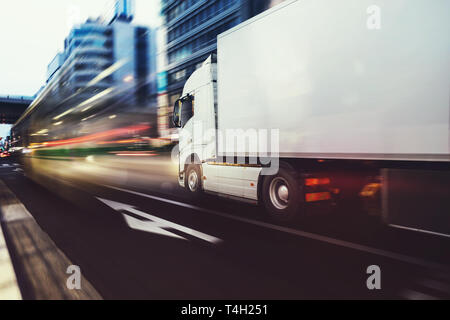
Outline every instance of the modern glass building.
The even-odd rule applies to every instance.
[[[75,26],[65,40],[64,47],[64,52],[58,54],[48,67],[48,82],[52,80],[58,70],[58,92],[61,96],[65,96],[76,93],[85,96],[95,95],[114,86],[118,87],[125,85],[135,84],[135,93],[129,98],[138,104],[153,103],[156,108],[156,49],[154,32],[149,28],[132,24],[133,14],[130,0],[116,1],[112,17],[105,20],[101,18],[88,20],[82,24]]]
[[[180,96],[184,85],[189,76],[206,60],[208,56],[217,51],[217,36],[227,30],[237,25],[251,17],[284,0],[161,0],[161,11],[163,18],[163,32],[165,36],[164,51],[166,58],[165,66],[160,67],[158,81],[159,128],[161,136],[170,136],[173,127],[168,117],[171,112],[171,107]]]
[[[94,94],[106,89],[112,85],[113,80],[110,76],[103,79],[87,89],[88,83],[113,64],[113,45],[112,30],[109,26],[102,24],[100,20],[89,20],[84,23],[72,29],[65,41],[64,52],[66,68],[61,76],[60,83],[61,90],[67,88],[65,91],[71,91],[68,93],[74,93],[84,88],[83,94]]]

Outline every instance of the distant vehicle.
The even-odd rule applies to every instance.
[[[369,9],[366,1],[352,0],[337,1],[319,0],[315,1],[288,1],[218,36],[217,62],[212,56],[188,79],[180,99],[174,104],[174,124],[180,128],[179,159],[179,184],[194,194],[204,191],[248,201],[262,203],[273,218],[282,221],[290,221],[313,205],[320,203],[330,204],[338,194],[376,203],[377,213],[388,223],[449,233],[450,191],[449,97],[450,43],[450,2],[417,0],[402,2],[371,1]],[[268,168],[266,150],[251,148],[247,142],[242,145],[222,143],[219,135],[230,129],[239,130],[247,139],[253,130],[279,129],[279,171],[270,175],[261,174]],[[196,132],[198,126],[204,131],[218,130],[207,137]]]
[[[6,158],[10,156],[11,154],[7,151],[1,151],[0,154],[0,158]]]

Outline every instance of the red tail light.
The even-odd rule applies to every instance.
[[[305,185],[308,186],[313,186],[326,185],[330,184],[330,179],[328,178],[310,178],[305,180]]]

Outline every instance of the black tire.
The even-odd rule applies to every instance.
[[[194,164],[190,164],[187,168],[185,174],[185,186],[188,191],[192,194],[196,195],[196,196],[201,194],[202,192],[202,180],[201,171],[199,166]]]
[[[277,174],[273,176],[269,176],[265,177],[262,187],[262,197],[264,206],[271,219],[272,219],[278,222],[290,222],[296,220],[300,215],[303,204],[302,196],[303,194],[298,173],[293,169],[287,166],[282,166]]]

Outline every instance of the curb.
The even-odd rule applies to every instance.
[[[71,275],[66,272],[74,265],[41,228],[30,213],[0,178],[0,219],[3,230],[0,235],[0,300],[28,299],[33,300],[102,300],[101,296],[86,278],[80,273],[81,289],[69,289],[67,283],[68,279]],[[5,260],[5,271],[1,268]],[[4,251],[9,252],[6,260]],[[5,289],[3,294],[2,285],[4,283]],[[8,246],[2,234],[6,236]],[[19,285],[22,291],[19,290]]]
[[[22,300],[22,296],[19,288],[16,276],[3,233],[1,226],[0,228],[0,300]]]

